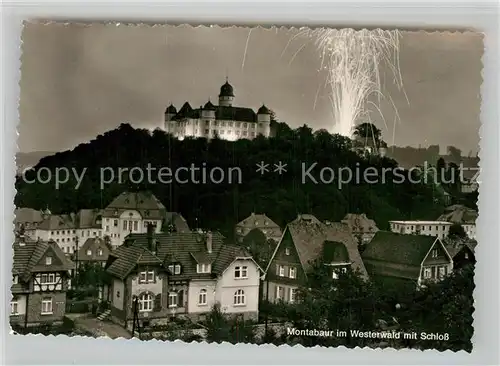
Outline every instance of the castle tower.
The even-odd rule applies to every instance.
[[[212,104],[210,100],[204,105],[204,106],[202,110],[201,111],[201,115],[202,119],[216,120],[215,119],[215,115],[216,107]]]
[[[263,136],[268,137],[270,136],[270,120],[271,114],[268,108],[263,104],[259,109],[257,113],[258,129],[258,133],[262,134]]]
[[[235,96],[234,97],[233,87],[228,83],[228,79],[226,77],[226,82],[225,84],[221,86],[220,90],[219,99],[219,106],[222,106],[231,107]]]
[[[175,107],[173,104],[171,104],[166,108],[164,116],[165,127],[165,130],[168,131],[168,124],[167,122],[171,121],[173,117],[177,114],[177,111]]]

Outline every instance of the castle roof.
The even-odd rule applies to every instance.
[[[249,108],[242,107],[224,106],[216,106],[212,104],[215,112],[215,120],[227,120],[243,122],[257,122],[257,115],[253,109]],[[192,109],[187,102],[186,102],[179,112],[171,120],[180,120],[188,118],[197,119],[201,118],[201,109]],[[183,107],[187,105],[187,108]]]
[[[166,109],[165,114],[177,114],[177,110],[173,104],[170,104]]]
[[[215,105],[212,104],[210,100],[204,105],[203,109],[206,110],[211,110],[215,111],[216,109]]]
[[[220,93],[219,97],[227,96],[232,97],[234,97],[234,93],[232,85],[229,84],[227,80],[224,85],[222,85],[220,89]]]
[[[268,108],[263,104],[259,109],[257,113],[260,114],[270,114],[270,112]]]

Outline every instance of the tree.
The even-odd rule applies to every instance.
[[[275,244],[273,240],[268,239],[263,232],[259,229],[255,228],[250,231],[243,239],[242,245],[249,251],[255,261],[262,267],[266,266],[275,248]]]
[[[449,229],[448,237],[452,240],[463,239],[467,238],[467,234],[461,224],[456,223],[452,225],[451,225]]]
[[[357,125],[354,130],[353,135],[356,139],[363,140],[368,144],[374,144],[375,147],[379,147],[382,135],[381,130],[377,128],[374,124],[368,123],[362,123]]]

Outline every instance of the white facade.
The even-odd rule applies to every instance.
[[[161,228],[162,220],[150,220],[152,219],[145,220],[137,210],[126,210],[121,213],[120,217],[102,215],[102,235],[110,237],[112,247],[115,248],[121,244],[126,236],[131,233],[147,233],[147,224],[151,223],[155,228],[155,233],[161,233]]]
[[[187,310],[188,314],[206,313],[210,312],[215,303],[219,303],[223,313],[230,314],[247,314],[255,318],[258,314],[260,276],[260,270],[256,263],[250,259],[236,259],[217,280],[193,280],[189,282],[188,297],[188,306]]]
[[[65,254],[73,254],[76,250],[77,243],[75,238],[78,238],[78,245],[80,246],[89,238],[102,237],[103,233],[101,228],[87,228],[75,229],[77,228],[70,229],[66,228],[66,229],[53,230],[37,229],[26,232],[26,235],[34,240],[39,239],[43,241],[47,241],[52,240],[56,242]]]
[[[464,230],[468,237],[469,238],[475,240],[476,238],[476,225],[474,224],[463,224],[460,226],[462,226]]]
[[[403,234],[412,234],[434,236],[438,237],[440,239],[444,239],[448,234],[452,223],[440,221],[390,221],[390,227],[392,232]]]

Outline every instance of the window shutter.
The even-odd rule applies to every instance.
[[[183,307],[184,305],[183,300],[184,302],[183,297],[184,291],[182,290],[180,290],[177,297],[178,301],[177,306],[179,307]]]
[[[161,293],[159,294],[157,294],[154,299],[154,309],[152,309],[156,312],[161,311],[162,306],[161,305],[161,297],[162,297]]]

